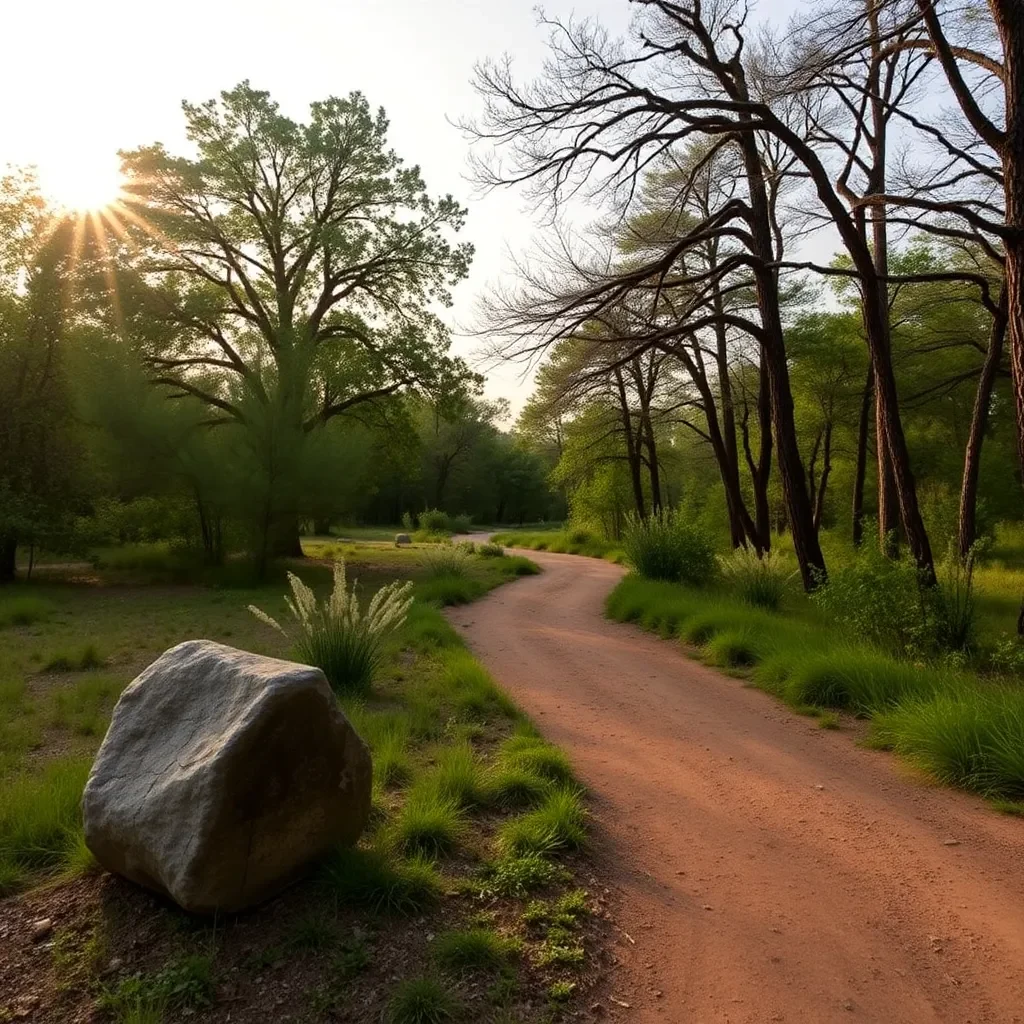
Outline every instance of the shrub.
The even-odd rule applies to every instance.
[[[825,584],[819,587],[812,596],[815,603],[846,630],[894,655],[914,657],[927,652],[932,645],[926,603],[922,596],[916,567],[909,560],[889,560],[875,546],[869,546],[848,565],[834,568]]]
[[[448,578],[453,579],[460,579],[468,575],[469,563],[468,553],[459,547],[449,544],[443,544],[426,550],[421,553],[420,559],[425,568],[428,579]]]
[[[53,606],[47,601],[31,596],[16,596],[0,601],[0,628],[11,626],[26,626],[47,619],[53,611]]]
[[[405,980],[398,985],[389,1003],[387,1021],[391,1024],[444,1024],[457,1016],[460,1010],[459,1004],[453,995],[439,982],[429,977]]]
[[[295,654],[304,662],[321,668],[334,690],[342,692],[364,692],[369,690],[374,677],[385,657],[385,645],[388,635],[401,627],[412,603],[411,584],[394,582],[383,586],[371,599],[365,615],[361,613],[354,587],[348,591],[344,560],[334,563],[333,588],[330,598],[320,604],[310,588],[292,573],[287,574],[293,595],[285,601],[301,628]],[[248,608],[256,617],[287,637],[286,632],[277,621],[251,604]]]
[[[417,522],[420,529],[429,533],[443,533],[450,534],[452,531],[450,518],[447,513],[436,509],[422,511],[417,518]]]
[[[951,544],[941,568],[937,586],[931,590],[930,595],[934,618],[935,642],[939,650],[953,652],[969,652],[976,645],[975,625],[974,576],[976,548],[972,548],[965,557],[961,557],[955,546]]]
[[[472,541],[464,541],[454,542],[453,547],[457,550],[461,551],[467,555],[472,555],[476,553],[476,544]]]
[[[467,514],[458,514],[450,517],[450,527],[452,531],[457,534],[466,534],[471,532],[472,526],[472,518]]]
[[[531,853],[544,855],[582,846],[586,837],[586,811],[577,790],[565,787],[552,791],[539,808],[509,820],[503,824],[498,833],[498,847],[500,852],[506,855],[521,855]]]
[[[631,515],[622,540],[628,562],[639,575],[648,579],[687,583],[701,587],[710,582],[716,574],[716,561],[713,543],[707,533],[695,525],[686,522],[680,513],[667,512],[642,519]]]
[[[437,901],[442,893],[441,879],[435,867],[424,858],[416,857],[403,861],[389,856],[384,850],[338,847],[320,866],[320,883],[340,904],[367,908],[375,912],[409,915],[420,912]]]
[[[466,930],[454,930],[445,932],[438,936],[432,947],[432,956],[438,966],[449,971],[462,972],[473,970],[494,970],[504,966],[515,945],[489,928],[473,928]]]
[[[407,511],[402,514],[401,522],[404,532],[411,533],[414,529],[414,521],[412,515]]]
[[[768,552],[760,557],[751,549],[739,548],[726,557],[719,558],[723,579],[746,603],[773,611],[779,608],[793,572],[787,569],[784,559],[775,551]]]
[[[506,550],[499,544],[490,542],[486,542],[478,546],[478,552],[482,558],[495,558],[504,556]]]

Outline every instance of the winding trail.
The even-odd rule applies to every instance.
[[[890,756],[856,747],[847,732],[826,732],[755,690],[685,657],[676,645],[603,618],[603,601],[623,571],[597,559],[524,551],[545,569],[451,614],[470,646],[549,738],[566,749],[593,796],[595,854],[617,904],[618,967],[591,1017],[679,1024],[825,1024],[860,1020],[893,1024],[1024,1022],[1024,821],[997,815],[972,796],[923,784]]]

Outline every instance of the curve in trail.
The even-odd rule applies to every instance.
[[[921,783],[890,755],[861,749],[846,734],[825,731],[754,689],[686,658],[676,645],[603,618],[603,602],[623,570],[596,559],[524,551],[544,568],[543,574],[508,585],[451,616],[473,650],[550,739],[566,749],[593,795],[595,856],[618,896],[618,963],[610,999],[595,1011],[635,1021],[823,1024],[858,1020],[900,1024],[1010,1024],[1024,1020],[1024,822],[995,814],[974,797]]]

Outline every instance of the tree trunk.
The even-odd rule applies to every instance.
[[[735,408],[730,379],[728,353],[728,335],[724,324],[719,319],[715,327],[717,372],[722,413],[721,430],[723,445],[723,459],[719,461],[725,487],[732,547],[738,548],[746,544],[746,534],[740,509],[736,505],[737,498],[742,505],[742,494],[739,481],[739,460]],[[720,318],[724,315],[725,305],[720,286],[716,280],[712,296],[715,315]],[[717,253],[713,244],[709,249],[709,271],[717,269]]]
[[[879,550],[889,558],[897,558],[899,553],[899,511],[890,457],[884,442],[885,434],[885,426],[882,420],[882,413],[876,398],[875,413],[875,440],[877,473],[878,535]]]
[[[660,469],[658,461],[657,445],[652,423],[649,414],[645,414],[643,421],[644,441],[647,453],[648,468],[651,490],[652,511],[657,515],[662,511],[662,505],[660,474]]]
[[[960,500],[957,543],[960,557],[966,560],[976,539],[977,492],[979,479],[982,445],[987,427],[994,384],[1001,360],[1007,324],[1006,309],[1006,292],[1005,287],[1000,292],[999,311],[993,318],[988,348],[979,379],[965,452]]]
[[[763,356],[759,372],[758,414],[759,436],[759,453],[755,472],[752,466],[752,481],[754,493],[756,530],[758,535],[755,544],[760,555],[771,551],[771,528],[768,492],[771,469],[772,441],[771,383]]]
[[[294,515],[282,515],[271,528],[270,546],[270,557],[303,558],[304,554],[301,543],[299,518]]]
[[[821,476],[818,486],[814,491],[814,502],[813,517],[815,529],[820,532],[823,516],[828,482],[832,466],[831,458],[833,425],[829,421],[824,428],[822,454],[823,458]]]
[[[16,572],[17,537],[10,535],[0,536],[0,583],[12,582],[15,578]]]
[[[813,522],[813,514],[797,438],[793,401],[780,312],[777,272],[769,268],[775,257],[764,173],[755,136],[747,131],[740,140],[748,184],[751,211],[750,222],[753,252],[758,261],[754,269],[756,298],[763,329],[761,340],[761,357],[770,387],[770,407],[780,474],[796,556],[805,590],[814,590],[827,576],[824,558]]]
[[[873,393],[873,370],[869,367],[863,392],[858,427],[855,472],[852,505],[852,542],[855,547],[860,547],[863,541],[864,498],[869,430]]]
[[[643,493],[641,469],[640,443],[638,438],[634,437],[631,414],[629,409],[624,382],[620,370],[616,369],[615,373],[620,409],[620,416],[625,440],[630,477],[637,513],[641,519],[646,518],[646,506]]]

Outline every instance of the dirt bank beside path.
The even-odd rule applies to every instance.
[[[887,1024],[1024,1022],[1024,821],[998,816],[974,798],[912,779],[893,756],[857,748],[847,734],[824,731],[751,688],[686,658],[674,644],[602,618],[603,600],[623,571],[597,559],[525,551],[546,572],[516,583],[450,615],[474,651],[552,741],[566,748],[595,799],[594,849],[618,895],[621,970],[593,1017],[689,1024],[880,1022]]]

